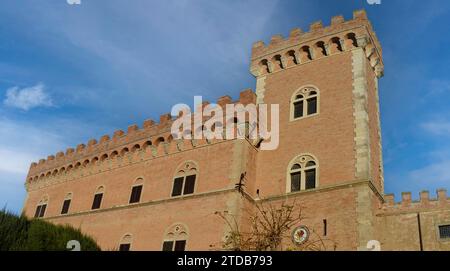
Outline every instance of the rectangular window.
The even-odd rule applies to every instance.
[[[120,244],[119,249],[119,251],[129,251],[130,249],[130,244]]]
[[[311,98],[307,100],[307,114],[309,115],[317,113],[317,97],[313,97],[315,98]]]
[[[196,175],[189,175],[191,176],[187,176],[185,181],[184,190],[183,194],[185,195],[194,193],[194,191]]]
[[[303,106],[304,102],[303,101],[299,101],[299,102],[294,103],[294,116],[295,120],[297,118],[303,117]]]
[[[41,211],[41,207],[43,206],[39,205],[38,205],[36,209],[34,217],[36,218],[39,217]]]
[[[441,225],[443,226],[439,226],[439,235],[441,239],[446,239],[450,238],[450,225]]]
[[[178,240],[175,242],[175,246],[174,251],[185,251],[186,241],[187,240]]]
[[[315,169],[305,170],[305,189],[314,189],[316,186],[316,171]]]
[[[300,191],[301,187],[300,185],[301,183],[301,173],[299,172],[295,172],[297,173],[291,173],[291,192],[293,192]]]
[[[66,199],[68,200],[64,200],[61,212],[61,214],[66,214],[68,213],[71,201],[70,199]]]
[[[173,249],[174,242],[172,241],[164,241],[162,251],[172,251]]]
[[[100,208],[103,195],[103,193],[98,193],[100,194],[95,194],[92,206],[92,208],[90,209],[95,210],[93,209],[98,209]]]
[[[174,179],[174,183],[173,187],[172,196],[177,196],[181,195],[183,186],[183,177],[179,177]]]
[[[134,186],[132,189],[131,195],[130,198],[129,203],[136,203],[140,201],[141,194],[142,190],[142,185],[138,185],[140,186]]]

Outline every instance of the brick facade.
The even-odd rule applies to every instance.
[[[392,195],[384,195],[384,188],[378,94],[378,80],[383,74],[382,49],[364,11],[356,11],[352,20],[345,21],[341,16],[333,17],[330,26],[324,27],[321,22],[312,23],[309,33],[295,28],[286,40],[277,34],[268,45],[258,42],[253,45],[250,70],[256,79],[256,91],[246,90],[241,93],[239,101],[232,102],[230,97],[225,96],[216,101],[221,107],[228,103],[245,104],[279,104],[279,147],[271,151],[261,150],[253,139],[176,140],[169,134],[173,120],[169,114],[161,115],[159,124],[149,119],[141,128],[135,125],[130,126],[127,132],[116,131],[112,138],[106,136],[58,153],[31,165],[26,183],[27,195],[24,211],[26,215],[32,217],[37,206],[43,203],[47,206],[43,218],[57,224],[70,224],[93,236],[104,249],[117,249],[124,238],[131,243],[131,250],[161,250],[164,241],[181,235],[186,241],[186,250],[203,250],[218,249],[228,231],[226,223],[214,213],[224,211],[234,215],[241,227],[246,227],[246,212],[258,201],[277,203],[289,201],[301,202],[306,219],[302,222],[318,234],[323,234],[324,220],[327,224],[327,238],[334,241],[338,250],[366,250],[368,240],[380,240],[382,250],[450,250],[450,240],[439,238],[439,225],[450,225],[450,203],[444,191],[439,191],[439,198],[431,201],[424,192],[420,202],[410,202],[406,193],[401,204],[394,204]],[[289,165],[302,154],[313,158],[316,163],[316,188],[295,192],[290,191]],[[292,100],[296,91],[309,86],[317,91],[317,113],[297,120],[292,118]],[[176,197],[171,196],[174,178],[187,163],[196,169],[195,193]],[[138,203],[129,204],[131,189],[137,181],[144,186]],[[99,188],[104,192],[100,209],[90,210],[94,195]],[[61,215],[62,204],[70,193],[71,202],[68,214]],[[244,181],[245,197],[236,191],[235,184]],[[421,224],[419,235],[418,216]]]

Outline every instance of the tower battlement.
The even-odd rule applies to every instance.
[[[173,119],[169,112],[160,116],[159,124],[151,119],[145,120],[141,128],[136,124],[129,125],[126,132],[122,130],[115,130],[111,138],[109,135],[103,135],[99,140],[93,139],[88,140],[87,144],[79,144],[74,148],[67,148],[66,151],[59,151],[54,155],[50,155],[45,159],[41,159],[37,162],[31,163],[26,183],[36,182],[41,179],[47,178],[72,168],[84,167],[90,163],[104,160],[116,155],[122,156],[127,152],[148,147],[152,150],[150,155],[154,157],[168,154],[172,147],[169,146],[173,139],[171,135],[171,126],[174,121],[181,116]],[[224,112],[227,104],[240,104],[244,105],[256,103],[256,94],[251,89],[247,89],[240,92],[239,99],[234,102],[230,96],[223,96],[216,100],[216,104],[221,107]],[[179,144],[175,143],[173,150],[181,150]],[[204,100],[202,108],[210,103]],[[168,146],[161,147],[158,151],[159,144]]]
[[[296,28],[291,31],[289,37],[285,39],[280,35],[273,35],[270,42],[267,46],[261,41],[254,43],[252,49],[251,64],[250,71],[256,77],[275,72],[297,65],[307,63],[318,59],[354,49],[358,47],[364,48],[365,53],[378,77],[382,77],[384,68],[382,57],[382,51],[381,46],[371,25],[364,10],[360,10],[353,13],[353,19],[346,21],[342,15],[332,17],[330,26],[325,27],[321,21],[315,22],[310,25],[309,32],[303,32],[300,28]]]
[[[424,209],[430,210],[434,208],[440,208],[446,206],[450,206],[450,199],[447,195],[447,189],[438,189],[436,192],[436,198],[430,198],[430,194],[429,191],[421,191],[419,194],[419,201],[413,201],[411,192],[403,192],[401,195],[401,202],[395,202],[395,194],[388,194],[384,196],[385,201],[381,208],[382,212],[390,213],[391,212],[409,212]]]

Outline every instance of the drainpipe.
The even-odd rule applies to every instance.
[[[419,239],[420,247],[420,251],[423,251],[423,244],[422,235],[421,226],[420,213],[417,213],[417,217],[418,229]]]

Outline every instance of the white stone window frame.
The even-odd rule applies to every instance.
[[[119,249],[121,245],[127,245],[131,246],[129,248],[130,252],[132,249],[133,239],[133,235],[131,233],[128,233],[124,234],[120,240],[119,245]]]
[[[450,225],[450,221],[448,221],[441,223],[437,223],[436,226],[436,230],[437,240],[442,243],[450,243],[450,238],[441,238],[440,233],[440,227],[443,226],[448,226]]]
[[[316,190],[319,186],[319,163],[317,158],[313,155],[308,153],[304,153],[299,155],[292,159],[288,165],[286,173],[286,193],[296,193]],[[315,188],[306,190],[306,175],[304,171],[315,168]],[[300,191],[291,191],[291,174],[299,171],[301,172],[300,187]],[[298,170],[291,170],[295,164],[299,164],[302,168]],[[311,161],[314,162],[316,166],[306,167],[306,164]]]
[[[184,162],[178,166],[176,171],[171,180],[172,183],[170,192],[169,197],[171,198],[186,197],[194,195],[197,193],[198,182],[199,178],[199,169],[198,165],[195,161],[189,160]],[[186,182],[186,177],[191,175],[196,175],[195,180],[194,189],[193,193],[184,195],[184,189]],[[176,196],[172,196],[173,189],[175,184],[174,180],[177,178],[181,178],[182,177],[183,178],[183,182],[181,190],[181,194]]]
[[[306,85],[299,88],[295,91],[291,97],[290,102],[290,121],[296,121],[316,116],[320,114],[320,93],[319,88],[313,85]],[[307,100],[316,97],[316,112],[312,114],[307,115],[308,107]],[[301,101],[303,101],[303,116],[295,118],[294,116],[295,110],[295,106],[294,104]],[[297,98],[298,94],[303,96],[303,98]],[[317,93],[312,95],[309,94],[313,91]]]
[[[165,242],[173,242],[172,247],[172,251],[174,251],[176,241],[184,241],[186,242],[185,247],[185,251],[189,250],[188,249],[189,239],[190,236],[189,229],[186,224],[178,222],[173,224],[169,227],[166,230],[164,234],[163,239],[161,246],[162,247],[163,247]]]

